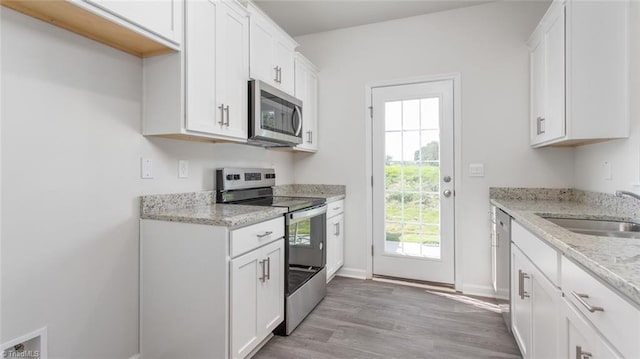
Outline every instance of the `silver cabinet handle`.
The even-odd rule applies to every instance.
[[[279,75],[279,70],[278,72],[279,67],[277,66],[274,67],[275,72],[275,76],[274,80],[277,84],[278,83]]]
[[[307,132],[307,143],[311,144],[312,142],[312,138],[311,131],[307,131],[306,134]]]
[[[576,346],[576,359],[579,359],[590,358],[594,355],[590,352],[587,352],[583,351],[581,346]]]
[[[266,258],[267,266],[267,272],[265,276],[266,276],[266,280],[270,280],[270,257],[268,257]]]
[[[228,104],[224,109],[224,110],[226,113],[226,122],[223,124],[226,125],[228,128],[229,126],[230,107]]]
[[[449,197],[452,195],[452,191],[448,189],[447,189],[443,191],[443,195],[448,198]]]
[[[334,223],[334,227],[335,227],[334,231],[334,235],[338,236],[340,232],[339,223]]]
[[[451,177],[449,176],[444,176],[443,179],[444,182],[447,183],[451,182]]]
[[[526,299],[524,298],[529,298],[530,296],[524,289],[524,280],[530,278],[530,276],[526,273],[521,270],[518,270],[519,285],[518,292],[521,299],[522,300]]]
[[[279,67],[278,72],[278,83],[280,83],[281,85],[282,81],[282,69],[283,68]]]
[[[263,238],[268,236],[274,233],[271,231],[267,231],[262,234],[257,234],[256,236],[259,238]]]
[[[262,276],[258,279],[262,282],[265,282],[266,278],[265,267],[265,260],[261,260],[263,261],[259,261],[260,266],[261,264]]]
[[[545,118],[543,117],[538,117],[536,120],[536,129],[537,135],[540,135],[545,133],[544,122],[545,122]]]
[[[338,210],[342,207],[339,206],[337,207],[333,207],[332,210],[336,211],[334,210]]]
[[[309,143],[312,144],[313,144],[313,132],[311,131],[309,131],[309,135],[310,139]]]
[[[225,112],[225,108],[224,104],[222,104],[218,107],[221,111],[221,119],[218,123],[222,126],[224,125]]]
[[[576,298],[588,311],[592,313],[598,311],[604,312],[603,311],[605,310],[601,307],[595,306],[590,305],[585,299],[589,298],[589,294],[578,293],[574,291],[571,291],[572,296]]]

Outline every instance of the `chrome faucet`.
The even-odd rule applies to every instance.
[[[629,191],[618,190],[615,192],[615,196],[618,197],[622,198],[626,196],[634,198],[638,200],[640,200],[640,195]]]

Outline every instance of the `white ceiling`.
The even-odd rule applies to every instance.
[[[492,2],[484,0],[253,0],[256,4],[287,32],[292,36],[296,36],[373,23],[430,13],[449,10]]]

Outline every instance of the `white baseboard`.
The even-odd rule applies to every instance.
[[[463,294],[468,295],[472,295],[491,298],[495,298],[495,294],[491,285],[480,285],[468,284],[464,284],[462,290]]]
[[[344,277],[359,279],[363,279],[362,280],[366,279],[366,270],[363,269],[353,268],[342,267],[335,275],[337,276]]]

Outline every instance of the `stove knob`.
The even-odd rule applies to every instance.
[[[233,175],[229,174],[227,176],[226,174],[226,179],[229,180],[233,180]]]
[[[234,176],[233,174],[233,179],[236,180],[240,180],[240,176],[239,174],[235,174]]]

